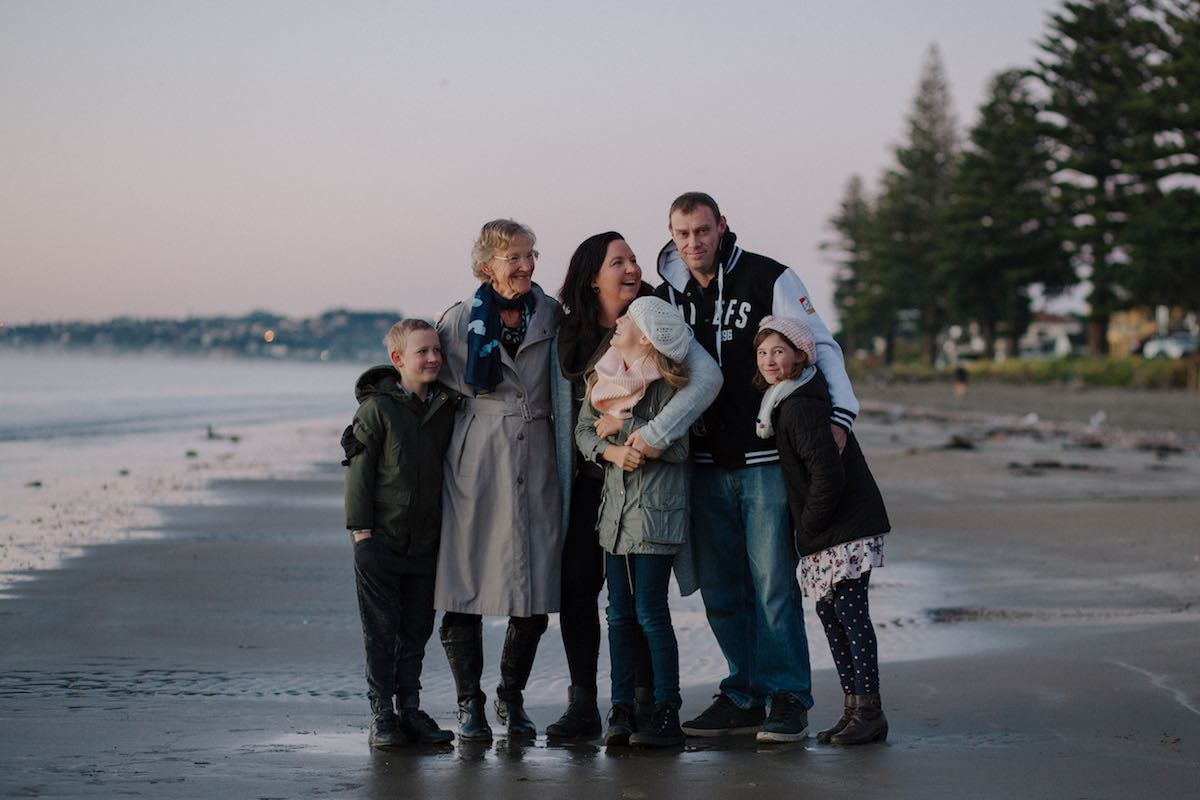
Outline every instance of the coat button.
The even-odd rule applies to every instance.
[[[523,477],[518,477],[517,482],[518,485],[522,485],[523,483]]]
[[[525,438],[523,433],[519,433],[516,438],[520,441],[524,439]]]
[[[519,399],[523,399],[524,396],[523,393],[519,392],[515,396]]]

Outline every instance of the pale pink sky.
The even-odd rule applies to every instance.
[[[534,279],[555,293],[574,245],[593,232],[623,231],[654,284],[654,258],[666,239],[666,206],[681,191],[699,189],[715,195],[743,245],[792,265],[805,280],[823,313],[832,318],[830,268],[817,249],[848,177],[859,172],[872,188],[900,139],[928,45],[939,45],[961,124],[972,122],[989,78],[999,69],[1030,64],[1053,3],[1042,0],[932,0],[909,2],[610,2],[581,11],[573,3],[179,2],[0,0],[0,321],[8,324],[76,318],[241,313],[258,308],[305,316],[333,307],[398,309],[409,315],[432,316],[475,289],[467,258],[473,237],[484,220],[509,215],[535,228],[543,257]]]

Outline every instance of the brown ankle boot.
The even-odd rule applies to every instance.
[[[820,743],[829,743],[833,736],[843,731],[852,719],[856,696],[852,694],[844,695],[844,708],[841,716],[830,728],[820,731],[816,734],[816,740]]]
[[[844,729],[830,738],[830,743],[837,745],[858,745],[885,741],[888,733],[888,724],[881,707],[880,694],[864,694],[855,697],[851,719]]]

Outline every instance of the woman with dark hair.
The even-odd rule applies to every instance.
[[[547,727],[547,736],[559,738],[593,738],[602,732],[597,700],[597,665],[600,641],[600,628],[597,601],[604,578],[604,553],[595,534],[604,476],[603,466],[583,457],[575,444],[574,427],[586,389],[585,376],[607,349],[616,321],[637,297],[652,294],[652,288],[644,282],[636,257],[622,235],[612,230],[586,238],[572,255],[559,297],[564,313],[556,343],[559,373],[555,388],[555,419],[559,477],[564,499],[570,498],[562,560],[560,623],[571,679],[567,709],[558,721]],[[684,361],[691,378],[649,424],[634,433],[651,451],[660,451],[670,442],[680,438],[715,398],[723,382],[719,366],[693,339]],[[648,651],[644,644],[638,659],[639,715],[648,717],[654,703]],[[694,589],[685,577],[677,576],[685,595]]]

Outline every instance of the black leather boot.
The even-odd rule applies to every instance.
[[[571,686],[568,691],[568,708],[558,720],[547,727],[546,733],[549,738],[595,738],[601,734],[601,720],[598,712],[597,689]]]
[[[816,734],[816,740],[821,743],[829,743],[832,737],[842,731],[850,722],[855,704],[856,696],[852,694],[844,695],[844,708],[841,716],[830,728],[820,731]]]
[[[455,681],[458,702],[459,738],[468,741],[491,741],[492,731],[487,720],[485,710],[485,697],[480,688],[480,681],[483,665],[482,631],[480,626],[454,626],[441,629],[440,634],[450,668]]]
[[[657,704],[655,708],[649,725],[645,728],[640,728],[629,737],[630,746],[651,747],[675,747],[685,744],[685,736],[680,726],[678,710],[664,704]]]
[[[881,707],[880,694],[865,694],[856,696],[855,703],[851,719],[842,731],[832,736],[830,742],[836,745],[858,745],[885,741],[888,733],[888,723]]]
[[[517,627],[510,620],[501,657],[500,671],[501,679],[496,692],[495,707],[498,719],[505,724],[509,738],[528,739],[536,738],[537,732],[536,727],[523,708],[523,692],[532,668],[544,625],[539,629],[527,626]]]
[[[391,697],[383,698],[371,696],[370,700],[373,717],[370,728],[369,737],[369,744],[375,748],[388,748],[401,746],[407,744],[408,740],[400,724],[400,720],[393,710]]]

